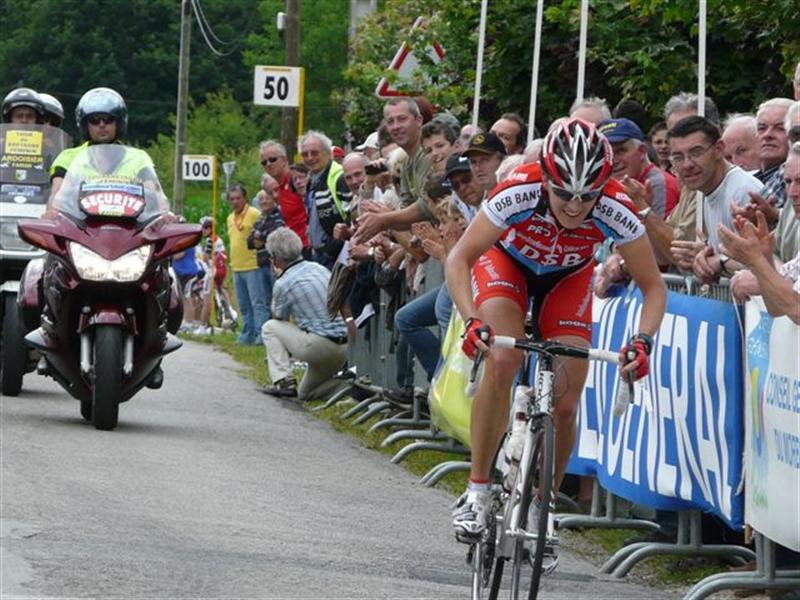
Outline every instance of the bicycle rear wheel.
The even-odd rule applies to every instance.
[[[536,600],[542,575],[542,565],[547,539],[554,475],[554,424],[550,415],[542,415],[538,423],[534,426],[538,433],[537,452],[533,453],[533,459],[530,471],[534,473],[533,486],[526,486],[525,490],[532,490],[535,486],[541,499],[538,522],[528,525],[537,535],[533,552],[533,558],[532,563],[533,569],[529,593],[529,600]]]

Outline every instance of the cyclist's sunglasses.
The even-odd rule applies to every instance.
[[[110,124],[114,123],[116,119],[113,115],[101,114],[96,115],[92,115],[88,117],[88,121],[91,125]]]
[[[582,203],[587,203],[595,201],[601,194],[603,190],[595,190],[578,194],[572,192],[558,187],[551,184],[550,188],[555,195],[560,199],[566,202],[571,201],[573,197],[578,197]]]

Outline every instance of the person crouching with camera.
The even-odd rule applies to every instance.
[[[296,397],[302,401],[321,400],[335,392],[342,383],[332,377],[345,364],[347,353],[347,330],[345,322],[339,315],[333,318],[329,316],[327,306],[327,291],[331,272],[319,263],[304,260],[300,237],[287,227],[280,227],[271,233],[266,240],[266,248],[276,275],[272,299],[272,318],[265,323],[262,329],[262,337],[266,350],[268,371],[272,384],[264,388],[263,393],[281,397]],[[292,358],[309,364],[298,387],[291,365]]]

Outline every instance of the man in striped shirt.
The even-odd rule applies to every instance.
[[[272,318],[265,323],[262,329],[262,336],[266,349],[268,369],[272,384],[264,389],[264,393],[284,397],[296,397],[304,401],[322,399],[334,392],[340,383],[331,377],[345,364],[347,349],[347,330],[345,322],[340,316],[330,318],[327,307],[327,290],[331,272],[319,263],[303,260],[302,243],[298,235],[286,227],[280,227],[267,237],[266,246],[273,268],[278,275],[273,287]],[[298,388],[291,365],[291,357],[307,363],[308,367]]]

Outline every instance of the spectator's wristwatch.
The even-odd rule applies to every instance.
[[[724,275],[727,271],[727,264],[730,259],[726,254],[720,253],[719,257],[720,271],[720,275]]]
[[[648,206],[643,209],[637,212],[643,224],[644,223],[645,223],[647,217],[650,213],[652,209],[652,206]]]

